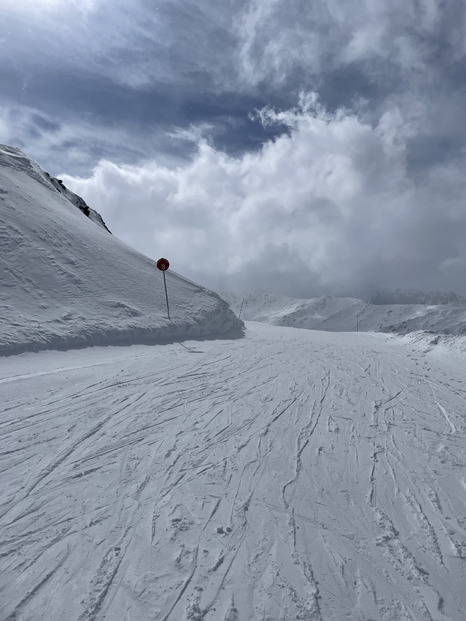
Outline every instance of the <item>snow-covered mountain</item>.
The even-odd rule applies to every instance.
[[[49,348],[64,348],[97,344],[150,343],[216,335],[241,335],[242,324],[218,295],[188,280],[170,269],[166,274],[170,304],[170,321],[167,315],[162,273],[157,269],[154,261],[142,255],[111,235],[99,214],[87,206],[84,200],[67,190],[59,180],[53,178],[18,149],[2,145],[0,149],[0,283],[1,291],[0,314],[0,354]]]
[[[403,334],[422,330],[440,333],[461,335],[466,333],[466,307],[455,303],[439,305],[411,304],[369,304],[360,299],[327,296],[309,299],[294,299],[264,292],[259,291],[242,296],[228,293],[221,294],[237,315],[241,312],[241,319],[255,321],[281,326],[330,331],[367,331],[392,332]]]

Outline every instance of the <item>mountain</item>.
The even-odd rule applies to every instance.
[[[142,255],[111,235],[99,214],[87,206],[84,200],[71,192],[18,149],[0,144],[0,275],[1,299],[0,354],[11,354],[30,350],[116,344],[165,342],[187,338],[219,335],[241,336],[242,324],[218,295],[170,270],[166,274],[170,305],[170,321],[167,316],[163,278],[154,261]]]
[[[466,306],[452,304],[370,304],[358,298],[325,296],[308,299],[295,299],[259,291],[242,296],[225,292],[221,294],[235,312],[246,320],[263,322],[275,325],[318,330],[335,331],[363,331],[392,332],[404,334],[421,330],[447,334],[461,335],[466,333]]]

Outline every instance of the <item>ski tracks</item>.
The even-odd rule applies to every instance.
[[[344,619],[461,621],[466,602],[464,590],[466,549],[465,394],[458,376],[395,340],[378,335],[318,333],[250,324],[247,337],[240,341],[212,341],[198,345],[199,355],[194,357],[178,345],[132,349],[126,363],[123,349],[114,365],[94,365],[92,381],[79,370],[79,362],[61,363],[71,383],[51,390],[42,379],[33,398],[19,401],[14,394],[4,404],[0,427],[2,489],[7,490],[0,508],[0,619],[99,621],[103,619],[186,621],[228,621],[271,620],[340,621]],[[26,373],[29,383],[40,381]]]

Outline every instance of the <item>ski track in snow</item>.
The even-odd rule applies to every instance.
[[[0,619],[7,621],[101,621],[244,621],[299,620],[312,621],[464,621],[466,606],[466,473],[465,469],[466,381],[462,369],[384,335],[323,333],[249,324],[246,339],[231,341],[211,341],[151,347],[99,348],[77,352],[47,352],[0,360],[0,470],[2,497],[0,508]]]

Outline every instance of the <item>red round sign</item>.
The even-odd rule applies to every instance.
[[[157,262],[157,266],[159,270],[164,271],[165,271],[169,268],[169,264],[170,265],[168,260],[164,258],[160,258]]]

